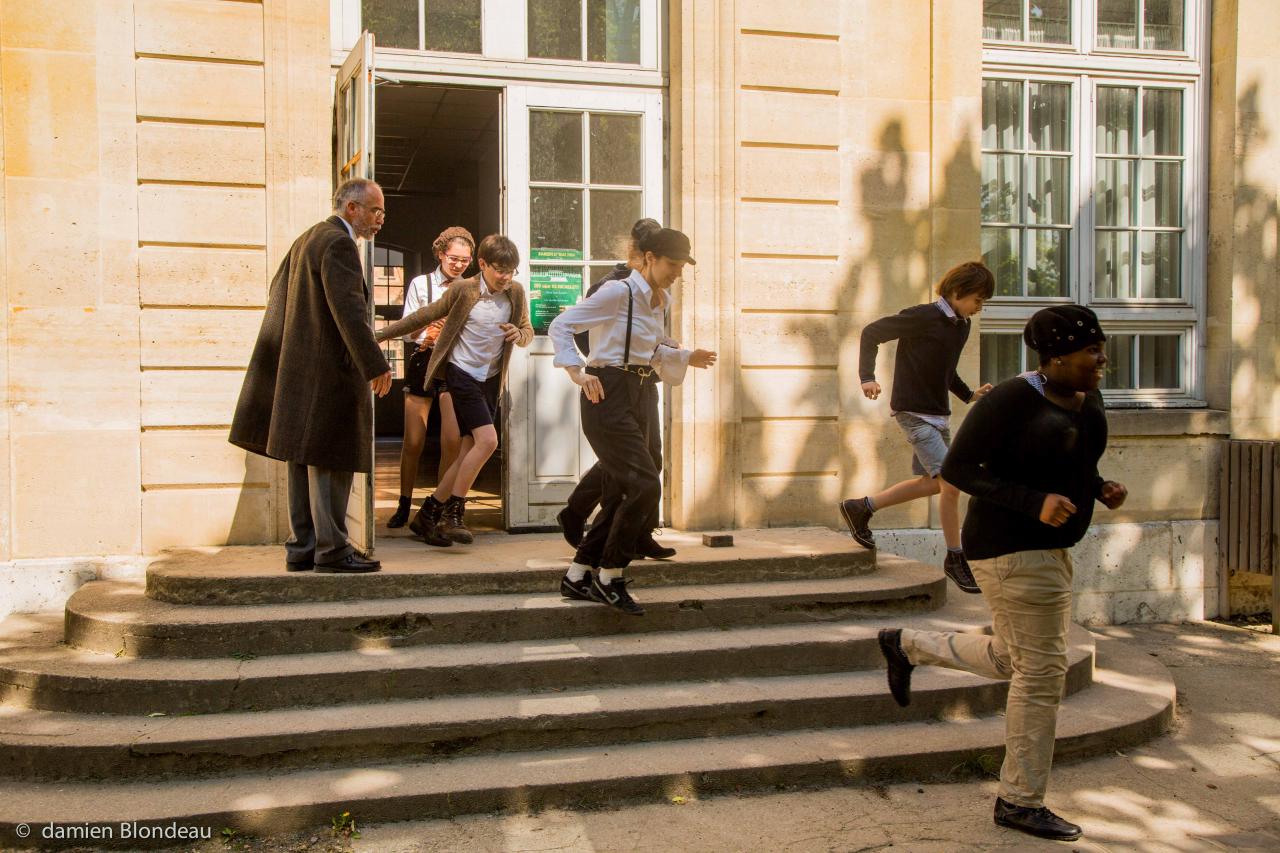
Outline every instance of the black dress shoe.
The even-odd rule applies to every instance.
[[[335,562],[315,563],[315,569],[316,573],[366,573],[379,572],[381,565],[379,561],[369,559],[356,552],[352,553]]]
[[[286,561],[286,572],[299,572],[310,571],[314,568],[314,564],[311,559],[296,561]]]
[[[676,549],[663,546],[656,541],[651,534],[645,534],[637,543],[636,555],[650,559],[670,559],[676,555]]]
[[[557,520],[561,528],[565,540],[572,548],[578,548],[581,544],[584,535],[585,521],[567,506],[557,515]]]
[[[901,629],[881,629],[878,634],[879,647],[886,662],[889,689],[896,702],[903,708],[910,704],[910,682],[914,665],[910,663],[901,646]]]
[[[1060,841],[1073,841],[1079,839],[1083,833],[1081,827],[1063,819],[1044,807],[1020,807],[997,798],[994,810],[994,822],[998,825],[1020,831],[1033,836]]]

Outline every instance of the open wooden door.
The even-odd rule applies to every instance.
[[[337,77],[335,91],[335,122],[334,189],[343,181],[351,178],[374,178],[374,37],[367,31],[362,33],[343,65]],[[355,474],[347,516],[348,537],[352,544],[366,553],[372,553],[375,545],[374,490],[374,470],[366,474]],[[373,240],[360,241],[369,321],[372,328],[374,314],[373,283]]]

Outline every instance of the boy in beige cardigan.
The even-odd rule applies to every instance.
[[[526,346],[534,339],[524,287],[512,278],[521,258],[515,244],[503,235],[489,235],[478,245],[479,275],[452,285],[443,297],[377,332],[378,341],[400,337],[445,317],[445,324],[437,340],[423,381],[427,385],[441,376],[452,398],[461,441],[459,454],[409,525],[429,544],[444,547],[453,543],[470,544],[474,538],[463,522],[466,497],[479,472],[497,447],[497,431],[494,424],[498,400],[504,388],[513,345]]]

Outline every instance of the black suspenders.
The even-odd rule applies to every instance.
[[[629,359],[631,347],[633,311],[633,292],[630,286],[629,282],[624,282],[628,290],[628,303],[627,326],[624,351],[623,364],[623,368],[627,369],[629,365]]]

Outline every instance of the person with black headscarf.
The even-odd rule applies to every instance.
[[[1093,311],[1077,305],[1063,305],[1037,311],[1024,330],[1024,342],[1039,355],[1040,367],[1001,383],[974,407],[961,427],[943,465],[943,477],[971,496],[962,532],[963,545],[992,616],[991,634],[884,629],[878,637],[887,665],[890,691],[900,706],[910,703],[910,675],[915,665],[943,666],[1010,682],[1006,710],[1006,748],[994,814],[995,823],[1040,837],[1074,841],[1082,830],[1043,806],[1055,743],[1057,713],[1065,682],[1072,601],[1072,565],[1069,549],[1081,539],[1091,521],[1094,500],[1116,510],[1128,496],[1125,487],[1098,475],[1097,465],[1107,443],[1107,423],[1099,386],[1107,360],[1103,346],[1106,337]]]

